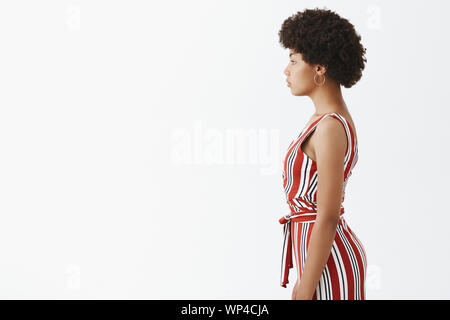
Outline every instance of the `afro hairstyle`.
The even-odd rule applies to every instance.
[[[366,50],[362,45],[360,41],[361,37],[355,30],[354,26],[346,19],[341,17],[336,13],[327,9],[313,8],[298,12],[285,20],[278,34],[280,44],[287,49],[293,49],[294,52],[301,53],[305,62],[312,65],[317,64],[322,65],[326,67],[326,73],[339,84],[347,88],[351,87],[360,80],[365,64],[367,60],[365,56]]]

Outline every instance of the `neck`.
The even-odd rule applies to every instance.
[[[318,86],[309,96],[313,102],[315,108],[315,112],[314,116],[320,116],[324,114],[331,113],[338,113],[340,114],[349,112],[343,98],[340,85],[333,81],[331,81],[327,76],[326,83],[322,86]]]

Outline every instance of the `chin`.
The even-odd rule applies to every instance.
[[[305,94],[305,92],[298,90],[291,90],[291,94],[295,96],[304,96]]]
[[[310,91],[308,87],[294,88],[290,87],[291,91],[291,94],[295,96],[308,96]]]

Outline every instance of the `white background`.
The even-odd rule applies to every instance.
[[[285,83],[284,69],[288,62],[288,51],[278,44],[278,32],[284,19],[305,8],[326,7],[349,19],[362,37],[368,60],[360,83],[342,91],[356,125],[359,142],[359,160],[345,191],[346,221],[366,247],[368,262],[367,299],[450,299],[449,204],[449,91],[448,1],[86,1],[53,1],[1,1],[0,11],[0,299],[289,299],[296,274],[292,268],[287,290],[279,285],[283,228],[277,220],[288,211],[281,179],[282,158],[290,141],[299,133],[315,110],[309,97],[293,97]]]

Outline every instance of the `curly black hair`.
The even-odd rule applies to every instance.
[[[326,73],[338,83],[347,88],[351,87],[360,80],[365,64],[367,60],[365,56],[366,50],[360,42],[361,37],[355,30],[354,26],[346,19],[341,17],[336,13],[326,8],[322,9],[317,8],[311,9],[306,9],[291,16],[284,21],[278,34],[280,44],[285,48],[292,49],[296,52],[302,54],[303,60],[309,64],[319,64],[327,67]]]

